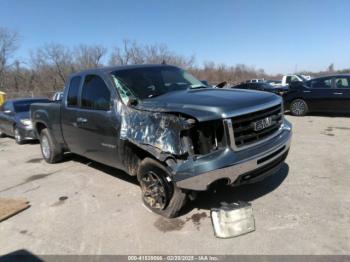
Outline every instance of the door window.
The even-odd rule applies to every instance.
[[[290,80],[290,82],[298,82],[301,81],[297,78],[299,77],[293,76],[292,76]]]
[[[328,79],[318,79],[311,81],[311,88],[331,88],[332,84],[332,79],[330,78],[326,78]]]
[[[78,105],[78,97],[79,89],[81,78],[80,76],[77,76],[72,78],[69,85],[69,89],[67,99],[67,106],[72,107],[77,107]]]
[[[105,83],[102,78],[96,75],[88,75],[85,79],[82,91],[82,96],[81,100],[82,104],[82,108],[90,109],[95,110],[103,110],[107,111],[110,109],[110,105],[111,95],[110,91]]]
[[[343,77],[339,77],[335,78],[335,88],[349,88],[349,78]]]

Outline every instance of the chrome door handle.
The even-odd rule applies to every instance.
[[[80,117],[78,117],[76,121],[78,122],[76,123],[87,123],[88,121],[88,119]]]
[[[337,95],[343,95],[343,93],[339,92],[335,92],[332,94]]]
[[[310,93],[312,91],[306,90],[302,91],[305,93]]]

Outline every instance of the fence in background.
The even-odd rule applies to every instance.
[[[39,97],[43,98],[47,98],[51,99],[54,95],[57,92],[55,91],[44,91],[46,92],[41,91],[37,91],[17,92],[7,92],[5,91],[7,99],[25,98]]]

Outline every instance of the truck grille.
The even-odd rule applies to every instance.
[[[238,116],[232,118],[232,123],[235,141],[236,147],[241,147],[253,144],[268,137],[278,131],[283,121],[282,105],[281,104],[262,110],[247,114]],[[269,117],[270,125],[259,130],[254,127],[256,122],[265,119]]]

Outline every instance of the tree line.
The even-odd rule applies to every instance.
[[[53,43],[45,44],[31,51],[28,61],[22,61],[14,55],[20,46],[20,38],[19,34],[6,28],[0,27],[0,90],[8,93],[9,97],[20,96],[24,96],[29,94],[45,96],[51,96],[54,92],[62,90],[69,75],[82,70],[110,65],[153,64],[157,64],[164,63],[181,67],[189,71],[199,79],[208,81],[209,83],[214,84],[225,81],[231,84],[235,84],[250,79],[262,78],[267,79],[281,79],[281,75],[269,75],[262,69],[257,69],[241,64],[230,66],[223,64],[216,64],[213,62],[206,62],[201,66],[196,65],[194,56],[187,57],[176,53],[171,50],[164,44],[159,44],[143,45],[135,41],[124,40],[121,45],[109,50],[102,45],[90,45],[82,44],[72,47],[68,47],[61,44]],[[313,75],[319,75],[334,70],[334,66],[332,65],[324,72],[313,73]],[[343,70],[347,72],[350,70]]]

